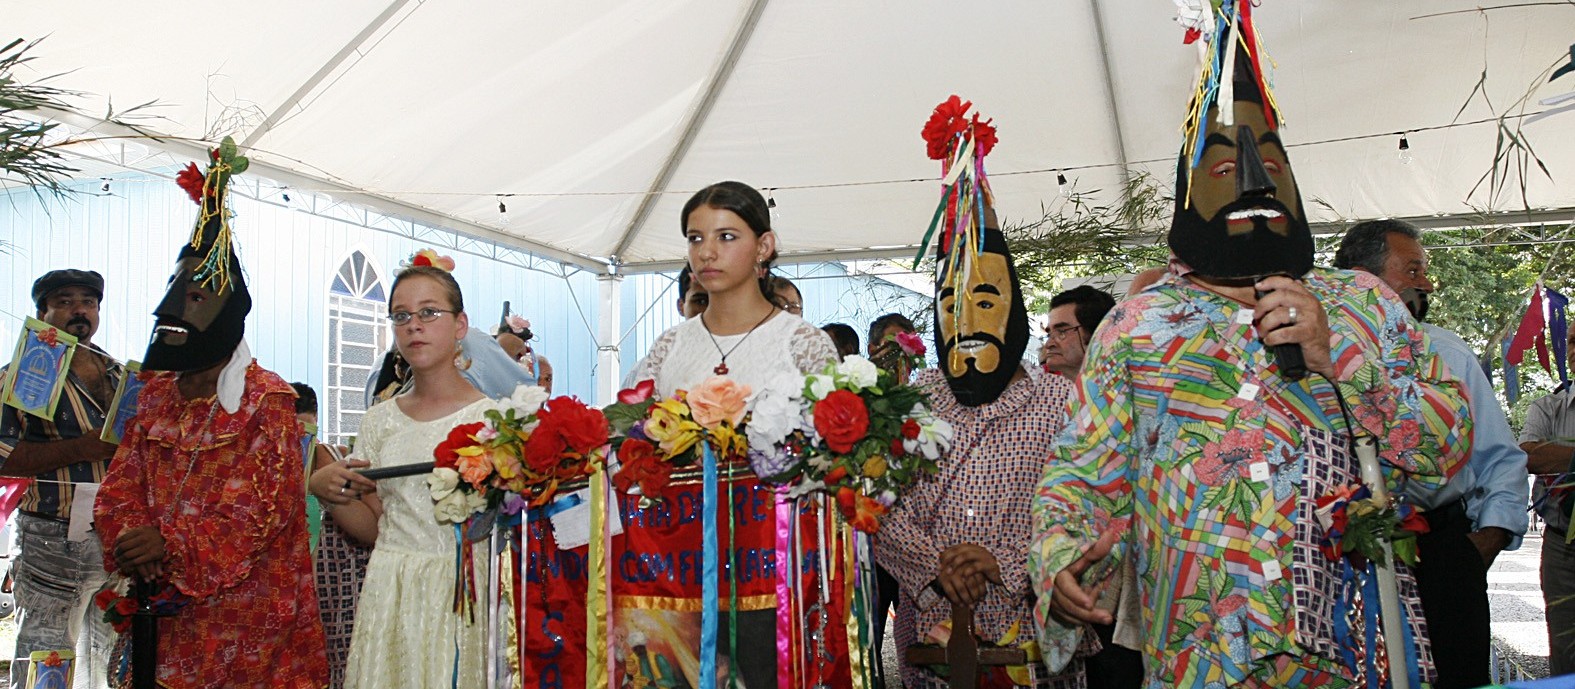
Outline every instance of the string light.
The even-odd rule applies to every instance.
[[[1398,144],[1398,158],[1402,164],[1408,164],[1413,160],[1410,150],[1410,146],[1406,132],[1401,132]]]
[[[500,194],[498,197],[498,210],[500,217],[500,223],[504,226],[508,226],[510,221],[506,205],[504,201],[504,196]]]
[[[767,189],[768,200],[767,207],[773,209],[777,208],[777,203],[774,198],[774,193],[772,189]]]
[[[111,178],[107,177],[102,178],[101,192],[106,194],[110,192],[110,184]]]
[[[1063,196],[1067,194],[1069,183],[1063,171],[1058,170],[1057,175],[1058,193]]]

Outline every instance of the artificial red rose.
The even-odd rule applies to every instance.
[[[433,452],[436,468],[457,468],[459,458],[456,452],[457,449],[478,444],[474,439],[474,435],[485,425],[482,421],[454,427],[449,433],[446,439],[435,447]]]
[[[654,384],[654,379],[647,379],[639,382],[633,388],[621,390],[618,394],[617,398],[619,403],[632,405],[641,403],[651,398],[654,394],[655,389]]]
[[[635,485],[639,486],[642,495],[653,497],[667,487],[671,479],[672,466],[657,455],[655,446],[645,440],[629,439],[620,445],[618,454],[621,465],[619,472],[613,476],[613,481],[618,489],[626,493]]]
[[[923,128],[922,135],[927,143],[927,156],[934,160],[945,160],[950,156],[955,137],[968,127],[967,112],[972,105],[970,101],[962,101],[959,96],[953,95],[937,106]]]
[[[562,434],[548,428],[538,427],[525,442],[523,450],[523,458],[526,468],[535,474],[547,476],[555,474],[569,447]]]
[[[899,438],[894,438],[891,442],[889,449],[890,454],[894,457],[903,457],[906,453],[903,447],[902,440]]]
[[[117,601],[114,608],[117,613],[124,616],[128,616],[132,614],[136,611],[136,603],[132,598],[126,597]]]
[[[851,452],[856,444],[866,437],[870,421],[868,411],[863,399],[851,391],[840,389],[831,392],[823,399],[815,403],[813,409],[814,427],[834,453],[843,454]]]
[[[606,418],[600,410],[589,407],[573,397],[561,396],[547,401],[538,413],[538,419],[541,423],[536,432],[548,429],[561,435],[565,444],[581,455],[586,455],[609,442],[609,426]]]
[[[920,435],[922,429],[919,423],[913,419],[905,419],[901,427],[901,434],[904,439],[911,440],[916,440]]]
[[[204,195],[205,187],[205,177],[194,163],[189,163],[177,176],[176,180],[178,185],[185,190],[194,202],[200,204]]]

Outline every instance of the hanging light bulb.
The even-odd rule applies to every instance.
[[[773,224],[778,224],[782,221],[783,215],[779,209],[778,204],[774,198],[774,189],[767,188],[767,204]]]
[[[1410,152],[1410,146],[1406,133],[1402,131],[1398,145],[1398,158],[1402,164],[1410,164],[1413,158]]]
[[[506,205],[504,201],[504,197],[500,194],[498,197],[498,210],[500,217],[500,222],[503,226],[507,226],[509,223],[509,217]]]
[[[1057,174],[1058,194],[1061,196],[1066,196],[1069,189],[1069,183],[1067,178],[1063,172],[1058,170]]]
[[[106,194],[110,192],[110,184],[111,178],[106,177],[102,179],[101,192]]]

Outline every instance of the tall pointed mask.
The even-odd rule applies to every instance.
[[[1233,67],[1229,89],[1219,89],[1220,99],[1211,103],[1181,152],[1177,167],[1176,208],[1168,240],[1171,251],[1199,275],[1220,280],[1243,280],[1278,274],[1300,277],[1312,268],[1314,247],[1299,191],[1277,124],[1277,111],[1266,103],[1254,62],[1246,50],[1238,47],[1233,60],[1219,59],[1217,64]]]
[[[191,240],[180,249],[167,292],[153,313],[157,319],[142,366],[147,370],[174,371],[198,371],[226,362],[243,339],[245,319],[252,304],[241,266],[231,244],[227,187],[230,175],[246,169],[247,159],[237,154],[234,142],[227,137],[219,149],[215,149],[207,173],[201,173],[193,163],[177,179],[202,207]]]

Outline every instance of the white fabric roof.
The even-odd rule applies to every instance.
[[[798,0],[703,0],[535,2],[492,0],[283,0],[247,4],[168,0],[156,3],[12,3],[5,16],[11,35],[48,38],[36,50],[39,73],[72,71],[54,83],[91,94],[81,112],[157,99],[163,106],[152,129],[183,138],[233,136],[253,148],[254,171],[291,184],[595,269],[614,254],[630,269],[667,267],[684,255],[677,216],[690,191],[725,178],[777,189],[779,240],[789,258],[911,254],[933,210],[937,187],[935,179],[939,164],[926,159],[919,130],[933,106],[953,92],[973,101],[1000,127],[1000,144],[988,161],[1004,219],[1033,218],[1057,195],[1055,168],[1067,168],[1080,189],[1119,189],[1122,161],[1169,182],[1196,59],[1167,0],[993,0],[989,2]],[[1475,0],[1265,0],[1255,13],[1267,48],[1280,67],[1272,76],[1289,125],[1284,134],[1313,220],[1468,214],[1489,205],[1485,192],[1466,194],[1491,163],[1497,131],[1492,123],[1410,133],[1412,164],[1399,162],[1396,132],[1449,124],[1487,66],[1492,103],[1503,109],[1568,46],[1568,8],[1535,7],[1425,18],[1416,16],[1475,7]],[[1560,115],[1526,128],[1557,180],[1575,173],[1575,137],[1558,135],[1575,115]],[[1531,207],[1575,208],[1575,187],[1531,179]],[[1493,116],[1480,98],[1460,115],[1461,122]],[[1571,77],[1539,90],[1539,98],[1575,90]],[[1296,144],[1385,133],[1382,137],[1334,143]],[[163,146],[191,156],[195,148],[172,141]],[[496,194],[510,194],[506,224]]]

